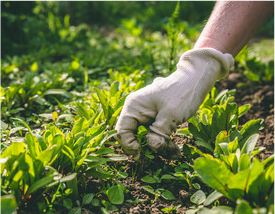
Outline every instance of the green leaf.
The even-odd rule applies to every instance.
[[[6,130],[8,128],[8,124],[4,123],[1,119],[1,127],[0,125],[1,129]]]
[[[97,199],[93,199],[91,203],[92,203],[93,206],[99,206],[100,205],[100,201]]]
[[[161,190],[161,195],[164,199],[169,200],[175,200],[176,199],[174,195],[168,190],[163,190],[162,192]]]
[[[263,164],[257,159],[255,157],[253,164],[250,168],[239,172],[240,173],[235,174],[228,179],[228,188],[233,191],[230,193],[235,202],[238,198],[242,198],[245,194],[249,192],[250,186],[260,175],[264,170]]]
[[[63,200],[63,206],[68,209],[71,209],[73,205],[72,200],[68,198],[67,198]]]
[[[236,151],[239,147],[238,141],[238,137],[235,138],[235,139],[228,144],[228,149],[230,153],[235,153]]]
[[[107,194],[108,198],[112,204],[122,204],[124,200],[124,196],[123,191],[120,185],[116,185],[111,187],[107,190]]]
[[[105,170],[101,167],[94,167],[92,168],[87,170],[86,173],[88,175],[92,176],[96,178],[111,179],[115,177],[115,175],[110,173],[110,172]]]
[[[250,109],[251,105],[250,104],[246,104],[238,108],[238,114],[239,116],[238,115],[239,118],[243,115]]]
[[[195,143],[196,145],[206,148],[212,152],[214,151],[214,150],[209,143],[202,141],[196,140]]]
[[[212,207],[212,209],[210,209],[203,207],[203,208],[199,210],[198,214],[233,214],[234,212],[232,208],[233,207],[223,206],[218,206],[216,207]]]
[[[251,120],[244,124],[241,129],[240,132],[240,133],[243,137],[243,138],[239,143],[241,149],[246,141],[251,135],[256,134],[258,133],[260,129],[262,129],[264,125],[263,124],[263,120],[261,119],[257,119],[259,120]]]
[[[106,119],[108,119],[109,107],[108,100],[106,96],[100,89],[95,87],[96,92],[102,106]]]
[[[81,214],[81,207],[75,207],[71,209],[68,214]]]
[[[159,179],[164,180],[162,179],[168,180],[175,179],[175,177],[169,174],[165,174]]]
[[[128,160],[128,156],[124,155],[110,156],[109,154],[106,159],[106,161],[127,161]]]
[[[199,190],[193,194],[190,198],[190,201],[195,204],[199,205],[203,203],[205,201],[206,197],[205,193],[201,190]]]
[[[240,199],[237,202],[237,206],[235,212],[235,214],[253,214],[253,211],[248,202],[244,200]]]
[[[21,119],[19,118],[12,118],[10,119],[16,120],[23,124],[28,130],[32,135],[32,133],[31,129],[28,125],[28,124]]]
[[[223,196],[224,195],[216,191],[213,192],[208,196],[204,202],[204,206],[208,206]]]
[[[90,116],[89,111],[84,107],[86,107],[84,103],[82,103],[78,102],[77,105],[77,111],[81,117],[85,117],[88,121],[90,118]]]
[[[251,163],[250,158],[248,154],[244,154],[242,155],[241,156],[239,162],[239,164],[238,171],[242,171],[248,169],[251,165]]]
[[[192,185],[194,188],[199,190],[200,188],[201,190],[201,187],[199,183],[192,183]]]
[[[259,134],[254,134],[250,136],[245,142],[241,150],[241,154],[245,154],[243,153],[250,155],[251,155],[254,150],[255,147],[258,139],[259,138]]]
[[[91,203],[94,197],[94,194],[92,193],[88,193],[90,194],[86,194],[83,198],[82,205],[86,205]]]
[[[54,181],[54,176],[50,175],[46,176],[48,177],[43,177],[43,178],[37,181],[33,184],[31,185],[26,194],[26,196],[27,196],[40,189],[41,188],[45,187]]]
[[[40,150],[39,152],[38,145],[36,139],[31,133],[27,133],[26,136],[26,143],[28,146],[29,151],[31,156],[33,157],[31,158],[35,158],[38,154],[39,156]]]
[[[150,186],[149,185],[141,187],[146,191],[152,194],[155,194],[155,190]]]
[[[16,200],[14,196],[10,195],[4,195],[6,196],[1,196],[1,213],[6,214],[11,214],[15,212],[17,208]]]
[[[43,95],[45,96],[46,95],[59,95],[69,98],[73,97],[72,96],[72,94],[71,93],[66,91],[67,90],[61,89],[51,89],[47,90]]]
[[[176,134],[179,135],[191,135],[191,132],[187,129],[189,128],[185,128],[177,130]]]
[[[142,178],[141,179],[143,182],[152,184],[156,183],[156,181],[152,176],[148,175],[147,175]]]
[[[79,118],[81,119],[77,120],[72,129],[72,133],[75,134],[76,134],[82,130],[83,123],[87,120],[84,118]]]
[[[274,188],[272,188],[270,193],[268,197],[267,204],[269,207],[270,212],[272,210],[274,210]]]
[[[230,199],[232,198],[228,195],[227,182],[233,175],[233,173],[228,169],[224,163],[215,159],[212,160],[203,158],[198,158],[194,163],[194,168],[199,176],[202,180],[205,183],[209,186],[216,190],[220,192]]]

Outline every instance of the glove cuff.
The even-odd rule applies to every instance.
[[[215,49],[211,48],[196,48],[198,49],[193,49],[185,52],[180,58],[178,65],[177,64],[178,70],[181,66],[181,61],[185,61],[189,59],[195,58],[199,58],[200,59],[199,61],[209,62],[214,60],[214,61],[218,62],[219,66],[216,70],[218,71],[217,80],[219,80],[224,78],[228,75],[229,71],[234,64],[234,59],[232,55],[228,53],[223,53]]]

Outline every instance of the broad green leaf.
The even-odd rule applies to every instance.
[[[251,106],[250,104],[246,104],[238,108],[238,114],[239,116],[237,117],[240,117],[246,113],[246,111],[247,113]]]
[[[123,191],[120,185],[116,185],[111,187],[107,190],[107,194],[108,198],[112,204],[122,204],[124,200],[124,196]]]
[[[88,110],[86,108],[85,104],[81,103],[78,102],[77,105],[77,109],[76,109],[79,114],[81,117],[85,117],[87,121],[88,120],[90,119],[90,115]]]
[[[81,207],[75,207],[71,209],[68,214],[81,214]]]
[[[41,188],[46,187],[46,186],[54,181],[54,177],[51,175],[46,176],[48,177],[44,177],[37,181],[33,184],[31,185],[26,194],[26,196],[27,196],[40,189]]]
[[[88,175],[92,176],[96,178],[109,179],[111,179],[115,177],[115,175],[110,173],[110,172],[105,170],[101,167],[94,167],[92,168],[87,170],[86,173]]]
[[[164,199],[169,200],[175,200],[176,199],[174,195],[168,190],[164,189],[166,190],[161,191],[161,195]]]
[[[228,195],[227,182],[233,175],[233,173],[228,170],[224,163],[215,159],[212,160],[203,158],[198,158],[194,163],[194,168],[199,176],[202,180],[205,183],[209,186],[216,190],[220,192],[230,199],[232,198]]]
[[[24,130],[28,130],[24,127],[16,127],[12,129],[11,129],[9,133],[11,135],[17,132],[17,131]]]
[[[212,209],[209,209],[204,207],[198,211],[198,214],[233,214],[234,212],[232,208],[233,207],[223,206],[219,206],[215,207],[212,207]]]
[[[254,150],[256,144],[259,137],[259,134],[254,134],[250,136],[245,142],[241,150],[241,154],[245,154],[243,153],[250,155],[251,155]]]
[[[3,195],[5,196],[1,196],[1,213],[4,214],[11,214],[15,212],[17,208],[16,200],[14,196],[10,195]]]
[[[18,118],[12,118],[10,119],[16,120],[23,124],[28,130],[32,135],[32,130],[31,129],[26,122],[25,123],[22,119]]]
[[[208,143],[204,141],[196,140],[195,143],[196,145],[206,148],[210,151],[213,152],[214,150],[209,143]]]
[[[91,144],[92,147],[98,147],[100,149],[103,144],[110,138],[114,136],[115,136],[116,132],[116,130],[110,130],[112,131],[107,131],[102,133],[98,136],[92,139]]]
[[[72,129],[72,133],[75,134],[76,134],[82,130],[83,123],[87,120],[84,118],[79,118],[81,119],[77,120]]]
[[[237,202],[237,206],[235,212],[235,214],[253,214],[253,211],[248,202],[244,200],[240,199]]]
[[[201,190],[199,190],[193,194],[190,198],[190,201],[195,204],[199,205],[203,203],[205,201],[206,197],[205,193]]]
[[[242,171],[247,169],[251,166],[251,162],[250,158],[248,154],[242,154],[239,161],[239,167],[238,171]]]
[[[235,153],[236,151],[239,147],[238,141],[238,137],[236,137],[233,141],[229,142],[228,147],[229,152],[231,153]]]
[[[216,191],[212,192],[209,196],[208,195],[204,202],[204,206],[208,206],[223,196],[224,195],[220,193],[215,190]]]
[[[141,187],[146,191],[152,194],[155,194],[155,190],[150,186],[149,185]]]
[[[30,133],[27,133],[26,136],[26,143],[28,147],[30,154],[33,157],[31,158],[35,158],[38,154],[39,156],[40,150],[39,152],[38,144],[35,137]]]
[[[228,140],[228,136],[227,131],[222,131],[217,135],[216,139],[215,143],[217,144],[215,145],[225,142],[230,142]]]
[[[63,200],[63,206],[68,209],[71,209],[73,205],[72,200],[68,198],[67,198]]]
[[[234,200],[235,201],[239,198],[241,198],[249,191],[250,187],[250,186],[260,175],[264,170],[263,165],[259,160],[255,158],[252,166],[248,169],[241,171],[236,174],[235,174],[228,179],[228,188],[233,191],[230,192],[232,197]]]
[[[188,126],[189,131],[190,131],[196,140],[205,141],[205,139],[207,139],[206,135],[205,137],[204,134],[200,133],[200,132],[196,126],[191,123],[189,123]]]
[[[189,128],[185,128],[177,130],[176,134],[179,135],[191,135],[191,132],[187,129]]]
[[[71,96],[73,95],[69,92],[63,89],[50,89],[46,91],[43,95],[43,96],[50,95],[59,95],[69,98],[73,97]]]
[[[109,126],[112,127],[114,123],[121,111],[123,107],[122,105],[121,107],[120,107],[112,114],[111,118],[108,122]]]
[[[100,155],[102,155],[112,153],[114,152],[114,149],[112,148],[103,148],[99,149],[99,150],[95,152],[95,154]]]
[[[228,143],[221,143],[217,145],[221,148],[221,149],[224,155],[229,155]]]
[[[86,194],[83,198],[82,203],[82,205],[86,205],[91,203],[94,197],[94,194],[92,193],[88,193],[90,194]]]
[[[169,174],[163,174],[165,175],[161,175],[163,176],[159,179],[164,180],[162,179],[168,180],[175,179],[175,177]]]
[[[241,129],[240,132],[240,133],[243,137],[243,139],[239,142],[240,148],[242,148],[244,144],[249,137],[254,134],[256,134],[262,129],[264,125],[263,124],[263,120],[261,119],[257,119],[259,120],[251,120],[244,124]]]
[[[86,162],[90,169],[91,168],[96,167],[106,163],[107,160],[104,158],[94,157],[94,158],[91,156],[87,156],[85,160],[83,161]]]
[[[0,125],[1,129],[6,130],[8,128],[8,124],[4,123],[1,119],[1,127]]]
[[[271,213],[273,209],[274,212],[274,188],[272,188],[268,198],[267,204],[269,207],[270,212],[271,210],[270,214]]]
[[[117,156],[111,155],[113,156],[108,155],[106,158],[106,161],[127,161],[128,160],[128,156],[124,155],[115,155]]]
[[[273,183],[274,181],[274,163],[274,162],[270,164],[272,165],[269,165],[265,172],[265,179],[270,181],[270,183]]]
[[[121,84],[117,81],[115,81],[111,84],[110,91],[110,96],[112,97],[117,93],[115,92],[119,91],[119,84]]]
[[[152,176],[148,175],[147,175],[142,178],[141,179],[143,182],[152,184],[156,183],[156,181]]]
[[[8,158],[12,156],[17,156],[21,153],[24,153],[26,150],[26,145],[22,142],[12,142],[12,143],[3,153],[2,151],[1,158],[5,158],[8,157]]]

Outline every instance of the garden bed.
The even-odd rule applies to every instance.
[[[274,84],[269,84],[253,86],[253,84],[242,75],[238,73],[232,72],[229,76],[217,84],[219,89],[219,90],[228,89],[236,89],[235,100],[238,105],[250,104],[251,108],[242,118],[241,122],[245,123],[248,120],[260,118],[264,119],[265,126],[264,129],[260,131],[260,136],[257,143],[257,146],[262,146],[266,148],[258,155],[260,159],[265,159],[274,153]],[[161,198],[155,199],[154,195],[148,193],[142,188],[145,184],[139,179],[145,175],[145,173],[141,171],[138,175],[134,182],[132,177],[130,175],[127,179],[123,181],[123,184],[128,187],[129,191],[128,195],[129,199],[141,199],[142,201],[135,205],[130,203],[125,203],[119,207],[119,211],[114,213],[127,214],[152,213],[152,214],[165,213],[161,209],[174,207],[182,205],[173,212],[175,213],[184,213],[188,207],[193,206],[190,202],[190,196],[195,192],[189,192],[180,185],[175,185],[167,184],[163,186],[172,192],[177,199],[171,202]],[[165,165],[169,165],[170,161],[159,157],[143,169],[155,171]],[[180,136],[173,136],[175,137],[174,141],[178,144],[186,143],[186,139]],[[241,87],[237,87],[237,84],[247,82],[247,84]],[[220,205],[228,205],[228,201],[224,200]],[[187,127],[187,123],[184,123],[180,128]],[[130,160],[128,164],[134,164]],[[129,167],[129,175],[131,174]]]

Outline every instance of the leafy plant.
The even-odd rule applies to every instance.
[[[194,167],[196,171],[200,177],[207,185],[221,193],[227,198],[235,202],[239,199],[247,199],[252,206],[268,207],[272,205],[273,197],[274,175],[274,163],[272,163],[274,157],[272,157],[263,162],[261,162],[255,157],[252,162],[245,153],[240,158],[239,167],[239,171],[236,173],[231,172],[228,168],[225,163],[217,159],[211,158],[213,159],[200,158],[195,161]]]

